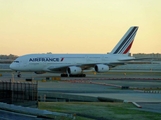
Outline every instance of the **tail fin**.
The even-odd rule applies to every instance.
[[[121,39],[118,43],[113,49],[110,53],[111,54],[128,54],[130,50],[134,40],[136,33],[138,29],[138,27],[136,26],[132,26],[134,27],[130,27],[128,31],[126,33]]]

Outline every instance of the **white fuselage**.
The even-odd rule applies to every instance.
[[[102,64],[108,64],[106,65],[113,63],[119,63],[119,59],[130,58],[132,58],[125,55],[117,54],[113,55],[115,54],[110,55],[112,54],[28,54],[30,55],[25,55],[18,58],[10,65],[10,68],[17,71],[34,71],[32,72],[39,71],[46,71],[50,72],[51,71],[47,68],[53,67],[51,68],[53,69],[70,66],[80,66],[85,64],[89,65]]]

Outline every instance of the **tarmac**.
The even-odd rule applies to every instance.
[[[26,79],[27,78],[31,78],[37,81],[38,81],[38,93],[41,98],[46,101],[56,101],[54,100],[61,101],[99,101],[100,99],[104,101],[115,100],[113,101],[118,100],[124,102],[136,102],[140,105],[142,106],[142,110],[144,109],[149,111],[161,113],[161,72],[159,71],[136,71],[130,70],[132,71],[125,71],[127,70],[121,71],[118,70],[110,72],[101,74],[90,73],[92,74],[87,74],[87,78],[61,78],[61,80],[57,80],[47,79],[46,81],[46,77],[52,78],[53,77],[58,77],[58,74],[46,73],[48,74],[40,74],[38,75],[30,72],[22,73],[21,72],[22,76],[21,78],[17,78],[15,72],[14,74],[10,72],[1,72],[2,76],[1,75],[0,80],[9,80],[13,79],[16,81],[22,81]],[[47,99],[48,97],[52,98],[53,96],[53,99]],[[45,99],[42,98],[45,96]],[[159,107],[154,107],[157,106]]]

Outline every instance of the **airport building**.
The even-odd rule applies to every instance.
[[[154,58],[156,60],[161,60],[161,54],[159,53],[153,53],[149,54],[141,53],[136,53],[138,54],[134,54],[132,55],[136,58]]]

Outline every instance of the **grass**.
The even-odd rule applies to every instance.
[[[157,113],[147,112],[134,109],[136,107],[130,103],[116,103],[98,102],[39,102],[39,109],[43,109],[51,111],[67,113],[76,114],[76,120],[96,120],[94,119],[101,120],[139,120],[137,119],[144,120],[160,120],[161,116],[161,114]]]

